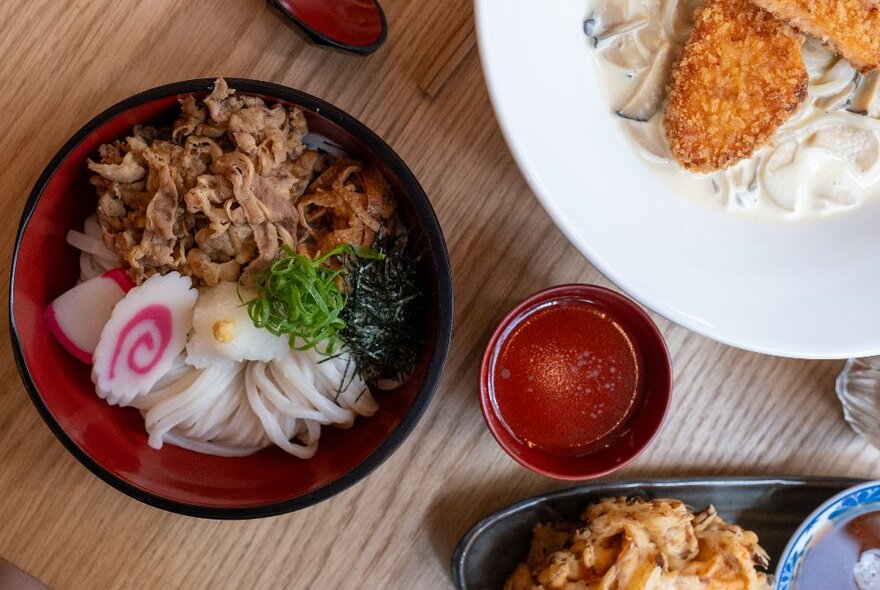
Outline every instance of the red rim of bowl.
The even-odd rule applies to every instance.
[[[637,457],[652,441],[660,430],[670,402],[672,385],[672,368],[669,353],[661,332],[645,311],[629,298],[604,287],[584,284],[565,284],[542,290],[527,298],[511,310],[499,323],[491,335],[483,356],[480,371],[480,403],[485,422],[496,441],[515,461],[537,473],[562,480],[581,480],[601,477],[623,467]],[[493,353],[501,345],[504,332],[513,322],[540,305],[556,299],[572,297],[599,305],[611,313],[627,330],[639,351],[646,376],[638,405],[622,431],[616,435],[608,447],[580,456],[564,456],[529,447],[516,438],[501,422],[491,402],[489,385]]]
[[[344,2],[326,2],[322,0],[311,0],[294,2],[290,0],[267,0],[267,3],[278,11],[287,19],[298,26],[314,43],[366,56],[378,49],[387,38],[387,21],[383,10],[378,0],[348,0]]]

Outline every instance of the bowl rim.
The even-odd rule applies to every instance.
[[[673,369],[670,354],[665,339],[656,324],[638,304],[624,294],[602,286],[584,283],[567,283],[548,287],[532,294],[513,307],[497,324],[488,340],[481,362],[479,378],[480,404],[484,420],[494,439],[505,452],[519,464],[533,472],[557,479],[571,481],[584,481],[599,478],[619,470],[637,458],[651,443],[662,429],[671,401],[673,385]],[[494,351],[499,344],[504,330],[515,320],[543,303],[559,298],[572,297],[584,298],[591,296],[610,299],[615,303],[630,309],[659,345],[657,350],[669,384],[656,392],[663,396],[662,411],[653,430],[629,456],[612,466],[602,469],[585,470],[578,474],[560,472],[551,468],[540,467],[527,461],[517,453],[501,433],[506,430],[492,407],[488,386],[489,369]]]
[[[367,45],[354,45],[342,42],[320,31],[307,21],[297,16],[279,0],[267,0],[268,4],[274,8],[279,14],[289,22],[298,26],[307,37],[317,44],[346,51],[363,56],[369,55],[383,45],[387,37],[388,26],[386,17],[379,0],[371,0],[380,19],[380,33],[376,40]]]
[[[791,590],[799,566],[808,546],[818,531],[841,515],[856,512],[865,507],[876,506],[880,509],[880,480],[869,480],[850,487],[833,496],[820,505],[807,516],[789,540],[781,554],[775,570],[776,590]]]
[[[215,78],[201,78],[174,82],[144,90],[110,106],[81,127],[56,153],[38,177],[25,204],[16,236],[10,268],[8,316],[13,355],[21,378],[33,404],[54,435],[75,458],[103,481],[134,499],[157,508],[189,516],[227,520],[269,517],[299,510],[320,502],[342,492],[368,475],[386,460],[411,433],[429,405],[440,382],[448,355],[453,329],[454,298],[451,268],[446,244],[435,212],[425,192],[412,172],[399,155],[382,139],[365,125],[341,109],[308,93],[275,83],[242,78],[224,78],[230,87],[238,91],[287,102],[320,116],[343,128],[363,143],[373,155],[388,165],[411,196],[413,208],[424,227],[427,246],[437,264],[433,269],[437,286],[437,324],[434,344],[425,378],[412,404],[399,424],[379,446],[359,464],[328,484],[298,497],[262,504],[242,506],[209,506],[173,500],[142,489],[122,479],[101,465],[78,446],[61,427],[43,401],[26,364],[14,314],[16,268],[22,239],[41,196],[58,168],[84,139],[109,120],[139,105],[170,96],[212,91]]]

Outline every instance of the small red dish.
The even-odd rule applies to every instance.
[[[363,55],[368,55],[380,47],[385,41],[387,34],[387,22],[381,6],[377,0],[337,0],[330,2],[323,0],[267,0],[268,4],[276,8],[283,15],[301,28],[314,43]]]
[[[660,429],[670,400],[672,381],[671,361],[663,337],[649,316],[635,303],[619,293],[594,285],[570,284],[550,288],[532,295],[507,314],[492,334],[482,360],[480,376],[481,407],[489,429],[502,448],[519,463],[536,472],[559,479],[578,480],[603,476],[627,464],[645,449]]]

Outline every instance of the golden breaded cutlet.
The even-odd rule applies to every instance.
[[[806,97],[808,77],[801,55],[802,37],[787,25],[746,0],[710,0],[697,13],[694,29],[673,72],[665,114],[665,127],[672,154],[684,168],[696,172],[709,172],[725,168],[749,156],[769,138],[792,114]]]
[[[758,6],[803,32],[816,37],[833,51],[839,54],[863,74],[880,68],[880,4],[875,0],[751,0]]]

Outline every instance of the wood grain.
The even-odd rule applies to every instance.
[[[428,54],[419,78],[419,87],[430,97],[436,96],[467,56],[476,50],[476,40],[472,10],[472,2],[465,0],[433,4],[437,18],[423,19],[429,23],[427,45],[432,48],[432,52]]]
[[[136,502],[99,481],[62,448],[42,422],[19,381],[7,337],[0,341],[0,379],[8,385],[0,394],[0,554],[53,588],[449,588],[449,561],[456,541],[474,521],[507,503],[569,485],[537,476],[519,467],[500,450],[484,426],[477,401],[477,372],[480,353],[494,325],[511,306],[533,291],[555,284],[578,281],[609,284],[565,239],[533,197],[511,159],[492,114],[475,51],[466,48],[472,26],[469,3],[455,0],[425,3],[384,0],[390,31],[387,44],[367,59],[314,47],[259,0],[186,1],[86,0],[0,2],[0,105],[4,214],[0,219],[0,247],[9,262],[20,209],[43,166],[75,130],[104,108],[142,89],[176,80],[223,75],[267,80],[299,88],[339,105],[381,134],[412,167],[434,204],[448,240],[456,289],[456,329],[446,372],[432,405],[412,435],[386,463],[357,485],[329,501],[295,514],[248,522],[217,522],[172,515]],[[665,426],[651,447],[614,479],[725,474],[817,474],[880,477],[880,453],[862,441],[844,424],[832,384],[843,363],[785,360],[734,350],[656,318],[669,344],[675,369],[675,394]],[[9,284],[8,262],[0,267],[0,283]]]

